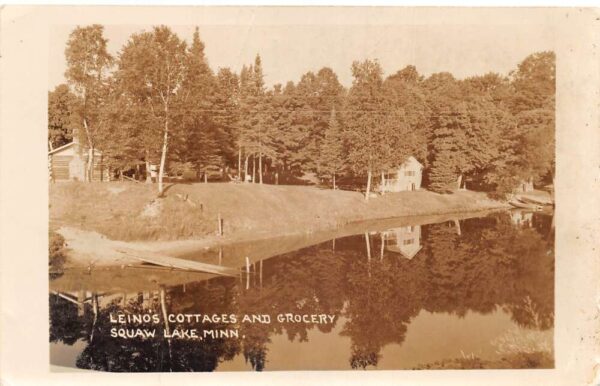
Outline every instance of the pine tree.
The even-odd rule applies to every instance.
[[[328,126],[325,132],[325,135],[320,147],[320,170],[322,174],[330,176],[332,180],[332,186],[335,191],[336,188],[336,175],[340,173],[343,169],[345,160],[344,153],[344,146],[341,128],[336,116],[336,112],[334,108],[331,113]]]
[[[239,116],[240,91],[239,76],[233,72],[228,68],[220,68],[216,77],[217,88],[213,105],[212,118],[219,128],[222,136],[220,143],[221,148],[225,162],[230,165],[236,164],[238,168],[238,176],[240,176],[241,166],[241,153],[237,147],[237,142],[239,135]]]
[[[257,54],[253,66],[243,67],[240,77],[241,100],[240,117],[240,133],[238,145],[243,151],[245,156],[244,167],[244,176],[248,175],[248,164],[250,157],[252,157],[254,173],[252,182],[256,182],[255,178],[257,172],[259,183],[263,183],[264,166],[266,159],[275,155],[275,144],[273,139],[275,131],[274,127],[273,110],[274,105],[272,93],[266,93],[262,68],[261,58]]]
[[[185,65],[185,73],[181,92],[184,97],[181,107],[181,131],[176,138],[180,140],[174,150],[180,163],[184,165],[192,165],[198,174],[210,166],[222,166],[224,157],[222,143],[224,135],[223,130],[215,121],[213,109],[216,103],[217,83],[205,57],[203,43],[200,39],[198,27],[193,34],[192,43],[188,50]]]

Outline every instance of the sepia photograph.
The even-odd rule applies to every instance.
[[[171,372],[318,370],[554,369],[555,307],[555,122],[556,60],[554,33],[528,26],[352,25],[113,25],[77,23],[53,27],[49,35],[47,125],[47,174],[49,189],[49,346],[52,371]]]
[[[112,6],[0,6],[0,384],[24,386],[217,385],[361,386],[368,385],[545,386],[600,385],[600,194],[600,8],[313,6]]]

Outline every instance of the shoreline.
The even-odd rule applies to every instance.
[[[278,239],[299,237],[309,237],[313,235],[328,234],[331,238],[348,236],[361,233],[355,230],[372,224],[374,228],[380,228],[382,223],[397,224],[424,225],[439,222],[443,222],[445,218],[459,219],[475,217],[499,211],[508,210],[514,208],[508,204],[474,210],[461,210],[426,214],[395,216],[365,219],[352,221],[340,227],[323,228],[315,231],[303,231],[272,234],[261,237],[250,237],[243,235],[236,237],[226,237],[212,236],[202,239],[165,240],[161,241],[132,241],[129,245],[144,249],[148,249],[164,253],[170,253],[176,256],[187,254],[198,250],[229,246],[240,243],[264,242]]]
[[[277,228],[262,226],[232,229],[227,227],[224,235],[220,236],[213,232],[209,232],[201,237],[188,237],[158,240],[122,240],[114,239],[94,228],[95,223],[91,222],[79,224],[51,215],[51,227],[65,238],[67,261],[65,268],[76,268],[98,266],[120,266],[141,263],[117,250],[125,248],[167,254],[171,256],[183,256],[217,247],[225,247],[241,243],[264,242],[271,240],[309,237],[316,235],[333,238],[350,231],[372,224],[413,222],[417,224],[423,223],[423,218],[431,218],[433,223],[436,217],[459,217],[471,214],[510,209],[509,203],[489,199],[484,193],[460,191],[450,195],[439,195],[425,191],[394,193],[375,198],[366,204],[361,196],[357,201],[355,192],[335,191],[325,191],[334,198],[328,200],[332,206],[316,213],[315,221],[310,221],[312,213],[308,213],[303,224],[295,218],[293,210],[285,213],[290,217],[281,219]],[[336,205],[338,195],[344,198],[349,196],[354,202],[349,203],[353,210],[349,214],[347,208]],[[320,193],[324,192],[314,188],[299,189],[293,186],[292,190],[303,190],[308,194]],[[277,186],[256,187],[265,190],[282,190]],[[184,202],[174,199],[178,193],[171,195],[171,201],[186,206]],[[238,220],[242,225],[246,220],[241,212]],[[310,208],[306,207],[306,212],[310,212]]]

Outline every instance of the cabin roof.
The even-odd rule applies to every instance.
[[[48,155],[52,155],[56,153],[60,152],[69,148],[77,144],[77,145],[81,146],[81,144],[77,142],[72,141],[68,143],[55,149],[48,152]],[[94,149],[94,154],[97,155],[102,155],[102,153],[100,150],[96,149]]]
[[[55,153],[59,152],[68,148],[74,145],[75,143],[76,142],[71,142],[64,145],[52,150],[48,152],[48,155],[51,155]]]

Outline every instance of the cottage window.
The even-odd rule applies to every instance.
[[[405,171],[405,176],[415,176],[415,171]]]
[[[403,241],[403,245],[409,245],[414,243],[414,239],[406,239]]]

